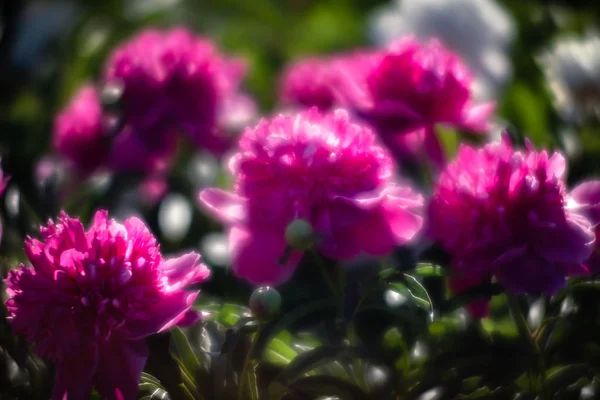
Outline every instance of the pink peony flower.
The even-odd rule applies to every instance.
[[[335,104],[335,91],[334,87],[337,74],[332,67],[332,60],[328,58],[310,57],[298,61],[287,67],[283,74],[281,85],[281,91],[280,96],[282,101],[287,104],[292,104],[308,108],[315,106],[322,111],[330,111]]]
[[[131,171],[154,172],[167,164],[175,151],[178,134],[183,132],[194,145],[218,153],[224,152],[230,145],[225,133],[243,118],[251,118],[255,108],[252,99],[237,92],[245,69],[241,61],[229,59],[219,53],[211,42],[184,29],[165,31],[151,29],[142,32],[115,50],[105,67],[104,81],[117,89],[111,110],[103,109],[99,93],[90,85],[84,86],[56,119],[53,140],[55,149],[71,162],[77,171],[85,175],[102,166],[117,171]],[[121,88],[123,92],[119,98],[118,92]]]
[[[53,144],[54,148],[80,171],[87,173],[91,172],[104,162],[108,158],[109,147],[107,138],[104,134],[102,113],[102,108],[95,88],[91,85],[84,85],[75,95],[71,101],[61,113],[56,117],[54,125]]]
[[[445,155],[433,128],[437,123],[477,132],[485,131],[488,127],[487,120],[494,108],[493,104],[474,105],[471,96],[472,79],[469,70],[457,57],[436,40],[420,43],[413,37],[407,37],[394,42],[385,50],[379,53],[361,54],[357,57],[346,57],[333,67],[339,75],[339,84],[336,85],[338,101],[371,122],[389,147],[394,150],[403,142],[395,140],[395,136],[418,131],[422,132],[424,150],[439,168],[445,164]]]
[[[393,177],[393,163],[386,151],[376,143],[374,134],[367,128],[350,122],[347,113],[340,110],[330,114],[321,114],[314,108],[294,116],[278,116],[270,120],[262,120],[255,129],[246,129],[240,140],[240,151],[230,160],[230,169],[236,180],[234,194],[217,189],[205,189],[200,194],[200,203],[213,215],[229,226],[229,239],[232,255],[232,266],[237,275],[255,284],[279,284],[290,278],[302,254],[294,251],[284,265],[277,264],[286,249],[285,231],[288,224],[298,218],[307,220],[322,239],[315,244],[318,251],[336,260],[350,259],[363,252],[372,255],[382,255],[391,252],[395,246],[408,242],[419,232],[423,221],[419,214],[423,202],[422,197],[396,182]]]
[[[151,172],[164,167],[175,148],[175,138],[174,134],[166,135],[162,127],[156,126],[148,129],[143,137],[137,134],[130,125],[126,124],[117,132],[111,132],[118,122],[112,117],[103,112],[98,92],[92,85],[85,85],[76,94],[69,104],[57,117],[54,124],[53,145],[57,152],[67,159],[75,171],[84,176],[89,174],[99,168],[105,167],[117,171],[133,171],[138,170]]]
[[[526,150],[516,151],[512,147],[506,134],[502,142],[487,145],[479,150],[462,144],[455,160],[442,172],[429,207],[429,233],[453,257],[452,267],[468,286],[487,280],[493,275],[510,293],[553,294],[564,285],[567,276],[588,273],[583,263],[591,254],[594,243],[594,233],[591,225],[566,191],[564,180],[566,164],[562,155],[555,153],[550,156],[546,151],[536,152],[528,142]]]
[[[51,221],[41,229],[42,241],[28,238],[25,244],[25,250],[33,268],[22,265],[16,270],[12,270],[5,281],[9,298],[6,304],[13,330],[35,343],[39,354],[56,363],[56,375],[52,399],[88,399],[93,386],[104,399],[135,399],[141,373],[148,355],[145,337],[168,329],[175,324],[188,324],[196,322],[198,315],[190,309],[199,292],[185,290],[185,286],[203,281],[210,275],[207,267],[199,263],[200,256],[194,252],[175,259],[164,260],[155,239],[142,222],[135,218],[127,219],[123,225],[109,219],[107,211],[97,211],[90,229],[86,232],[78,219],[70,218],[64,211],[56,224]]]
[[[209,40],[197,36],[185,29],[179,28],[163,32],[152,28],[142,32],[115,50],[108,61],[104,78],[108,82],[120,82],[124,88],[123,109],[125,117],[140,138],[145,138],[145,131],[152,130],[158,125],[165,127],[164,135],[172,134],[171,130],[184,132],[195,145],[217,152],[227,149],[227,142],[217,123],[226,109],[234,109],[230,102],[238,98],[242,101],[248,101],[243,97],[238,97],[237,91],[246,69],[241,61],[227,58],[219,52]]]

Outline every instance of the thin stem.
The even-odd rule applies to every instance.
[[[327,283],[330,289],[338,301],[340,308],[343,304],[343,292],[340,292],[340,290],[329,274],[327,270],[328,268],[324,261],[320,255],[315,249],[311,251],[315,259],[323,277]]]
[[[540,398],[543,400],[546,398],[545,393],[546,370],[543,356],[538,345],[529,328],[526,320],[521,308],[517,297],[508,295],[508,303],[510,310],[519,332],[520,336],[525,338],[529,343],[538,363],[538,367],[542,385],[541,389]]]
[[[248,370],[252,362],[253,355],[257,340],[256,339],[260,334],[262,327],[262,323],[257,332],[253,337],[251,342],[250,347],[246,356],[243,367],[240,377],[240,381],[238,391],[238,400],[243,400],[244,389],[246,385],[247,380]]]

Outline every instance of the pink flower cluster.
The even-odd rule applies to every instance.
[[[230,160],[230,169],[235,177],[235,194],[216,189],[203,190],[200,195],[201,204],[213,215],[229,226],[229,236],[233,259],[232,266],[237,275],[255,284],[279,284],[290,278],[302,254],[294,251],[283,266],[278,263],[286,248],[285,229],[294,219],[303,219],[309,222],[320,239],[315,246],[324,255],[337,260],[349,259],[363,252],[372,255],[386,255],[396,246],[408,242],[419,232],[422,224],[420,213],[423,198],[395,180],[393,175],[394,165],[387,152],[376,143],[374,134],[366,127],[352,123],[344,110],[323,115],[315,108],[294,116],[277,116],[270,120],[263,120],[253,129],[247,129],[241,138],[239,152]]]
[[[105,166],[115,170],[135,170],[152,171],[164,165],[173,153],[179,133],[184,133],[194,145],[219,153],[227,149],[229,142],[224,131],[228,112],[236,109],[236,104],[249,102],[247,98],[237,92],[245,69],[240,61],[227,58],[220,54],[211,42],[184,29],[176,29],[163,32],[151,29],[142,32],[115,50],[106,65],[103,77],[104,83],[123,89],[118,112],[114,114],[103,109],[99,92],[90,85],[83,87],[63,112],[56,118],[53,143],[58,152],[70,160],[80,172],[87,173],[98,167]]]
[[[456,159],[441,174],[429,207],[429,233],[452,257],[452,267],[457,274],[452,285],[459,290],[475,285],[494,277],[511,293],[552,294],[565,285],[565,278],[588,273],[587,260],[592,254],[595,242],[594,226],[585,216],[585,209],[596,216],[600,195],[597,184],[589,184],[576,190],[571,194],[567,192],[564,181],[566,163],[561,154],[535,151],[529,143],[524,151],[513,150],[507,135],[502,142],[476,149],[462,144]],[[479,313],[484,313],[486,308],[479,308]]]
[[[341,105],[372,124],[386,145],[400,158],[415,157],[416,153],[424,151],[440,169],[445,163],[445,156],[434,129],[437,123],[471,131],[480,132],[487,130],[487,121],[494,108],[494,104],[475,104],[472,99],[472,79],[469,70],[456,56],[435,40],[422,43],[410,36],[394,42],[384,51],[359,52],[335,56],[327,61],[310,59],[296,64],[286,76],[283,99],[291,99],[300,105],[330,106],[334,104]],[[329,79],[326,85],[323,79]]]
[[[164,260],[155,239],[140,220],[131,217],[122,225],[108,218],[107,211],[99,211],[95,215],[91,228],[86,232],[80,221],[63,213],[57,223],[49,222],[47,226],[41,228],[42,241],[28,238],[25,244],[25,251],[33,267],[22,266],[10,272],[5,282],[7,286],[9,320],[15,333],[26,335],[28,340],[35,343],[39,354],[56,363],[56,375],[52,399],[88,399],[93,386],[104,399],[131,399],[136,397],[141,373],[148,355],[144,337],[163,331],[177,324],[184,325],[197,321],[198,315],[190,309],[199,292],[185,290],[188,285],[204,281],[211,274],[205,265],[199,263],[200,255],[191,252],[176,259]]]

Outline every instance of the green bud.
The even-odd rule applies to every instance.
[[[105,111],[118,113],[120,108],[123,95],[124,88],[122,84],[118,81],[111,81],[104,84],[101,88],[100,95],[101,103]]]
[[[285,233],[285,237],[288,244],[295,250],[304,251],[309,249],[313,246],[314,242],[314,233],[311,224],[305,220],[301,219],[296,219],[289,224],[286,229]]]
[[[250,297],[249,302],[249,307],[253,315],[260,320],[271,320],[279,314],[281,306],[281,296],[274,288],[267,286],[260,287],[255,290]]]

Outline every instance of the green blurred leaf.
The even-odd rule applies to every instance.
[[[419,281],[414,277],[407,274],[403,274],[403,282],[394,282],[390,283],[390,288],[407,297],[414,304],[428,312],[430,316],[433,312],[433,307],[431,299],[427,291]]]
[[[486,283],[471,287],[462,291],[442,304],[440,308],[443,313],[448,313],[467,305],[478,299],[487,298],[501,294],[504,290],[501,285],[494,283]]]
[[[469,394],[460,394],[455,398],[460,399],[465,399],[463,400],[472,399],[484,399],[490,398],[490,396],[492,392],[490,388],[486,386],[484,386],[484,387],[476,389],[476,390]]]
[[[554,393],[560,389],[565,387],[577,381],[582,376],[586,375],[590,370],[590,366],[585,364],[575,364],[571,365],[561,366],[554,367],[548,371],[545,385],[545,389],[551,393]]]
[[[437,265],[429,263],[418,263],[414,270],[414,273],[420,276],[425,277],[444,277],[450,275],[451,271],[447,268],[443,268]]]
[[[274,338],[268,345],[263,354],[263,360],[277,366],[283,367],[289,364],[298,354],[290,345],[278,338]]]
[[[309,376],[298,380],[289,385],[290,393],[298,394],[306,396],[337,396],[341,399],[348,400],[368,400],[369,396],[358,387],[339,378],[326,376]]]
[[[315,349],[303,353],[294,358],[277,377],[276,380],[282,384],[287,385],[320,365],[329,362],[337,356],[340,351],[339,347],[324,345]]]
[[[185,369],[191,376],[195,376],[198,370],[201,366],[187,338],[183,332],[179,327],[174,327],[171,331],[171,345],[176,355],[181,361]]]
[[[291,325],[305,317],[316,312],[328,309],[336,309],[337,304],[334,298],[326,298],[297,308],[290,312],[283,314],[279,318],[269,322],[261,329],[255,339],[256,341],[252,358],[256,359],[260,357],[263,352],[270,346],[270,342],[289,327]],[[274,354],[274,357],[281,362],[286,359]],[[281,339],[277,339],[282,343],[284,343]],[[294,353],[296,352],[290,348]]]
[[[503,103],[503,113],[506,118],[517,126],[517,128],[537,146],[542,146],[551,144],[553,140],[549,133],[547,115],[547,105],[545,100],[540,96],[540,92],[534,92],[529,85],[523,82],[517,81],[508,90]]]
[[[470,377],[463,380],[462,384],[462,388],[464,392],[470,393],[477,390],[482,379],[482,377],[480,376],[473,376],[475,377]]]

